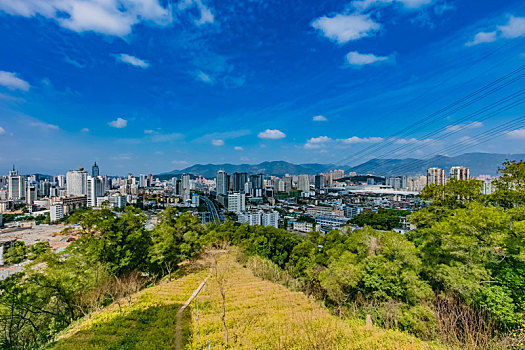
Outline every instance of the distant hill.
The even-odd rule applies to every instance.
[[[440,167],[448,171],[450,167],[459,165],[469,167],[473,177],[483,174],[496,175],[498,167],[506,160],[525,160],[525,154],[466,153],[458,156],[450,157],[440,155],[427,159],[406,158],[402,159],[373,159],[354,167],[330,164],[320,164],[316,163],[306,164],[295,164],[284,161],[273,161],[256,164],[197,164],[181,170],[175,170],[157,175],[161,179],[168,179],[174,176],[186,173],[203,176],[207,178],[214,178],[218,170],[224,170],[229,174],[236,172],[246,172],[250,174],[262,173],[266,175],[281,176],[288,174],[308,174],[312,175],[332,169],[341,168],[347,171],[354,171],[359,174],[373,174],[379,176],[425,174],[428,167]]]
[[[241,164],[237,165],[233,164],[197,164],[181,170],[174,170],[157,176],[162,179],[164,177],[169,178],[175,175],[186,173],[204,176],[202,177],[212,178],[216,176],[217,171],[224,170],[229,174],[236,172],[244,172],[252,174],[262,173],[266,175],[283,176],[286,174],[316,174],[330,168],[334,168],[334,165],[318,164],[302,164],[298,165],[283,161],[269,161],[254,165],[246,164]]]
[[[471,172],[471,176],[477,176],[483,174],[496,175],[499,168],[505,160],[525,160],[525,154],[504,154],[482,153],[466,153],[454,157],[450,157],[439,155],[425,160],[411,158],[403,159],[373,159],[354,167],[347,169],[350,171],[354,171],[359,174],[364,174],[368,173],[376,175],[386,176],[393,175],[408,175],[425,174],[428,167],[440,167],[447,171],[453,166],[465,166],[470,168]]]

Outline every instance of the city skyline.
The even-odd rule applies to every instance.
[[[373,157],[406,158],[455,153],[446,146],[456,143],[472,152],[517,153],[525,147],[525,128],[514,120],[524,114],[525,108],[518,104],[490,116],[476,112],[516,93],[521,85],[519,78],[462,109],[443,114],[435,122],[396,136],[390,136],[510,73],[524,66],[525,4],[519,1],[494,2],[420,0],[390,1],[330,1],[317,3],[285,4],[240,1],[234,4],[191,0],[166,5],[165,1],[91,2],[89,10],[107,19],[86,21],[74,8],[74,1],[46,1],[0,2],[1,30],[6,54],[0,56],[0,166],[10,170],[13,163],[29,172],[57,174],[72,168],[90,167],[96,159],[106,174],[159,173],[199,163],[257,163],[267,160],[284,160],[295,164],[310,163],[360,164]],[[487,143],[476,135],[490,135]]]

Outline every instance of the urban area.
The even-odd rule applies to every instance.
[[[388,228],[403,233],[411,229],[411,225],[406,219],[407,215],[424,205],[417,194],[428,184],[444,185],[448,179],[466,180],[470,178],[470,169],[462,166],[451,167],[449,171],[435,167],[429,168],[426,175],[385,177],[333,169],[316,175],[300,174],[287,174],[280,177],[263,174],[234,173],[229,174],[222,170],[218,171],[215,178],[209,179],[191,174],[183,174],[166,179],[164,175],[141,174],[124,177],[102,175],[96,162],[89,171],[82,168],[54,176],[37,174],[31,175],[20,175],[14,165],[7,175],[0,177],[0,264],[4,268],[0,270],[0,279],[23,269],[23,265],[12,265],[5,268],[2,252],[19,239],[29,245],[41,242],[48,242],[53,250],[62,249],[77,238],[75,227],[70,227],[67,235],[60,234],[66,218],[76,210],[88,207],[122,209],[129,205],[144,209],[148,212],[147,229],[152,229],[157,222],[157,214],[167,207],[175,207],[181,212],[187,212],[196,217],[203,223],[230,220],[251,225],[273,226],[303,235],[311,231],[327,232],[353,223],[352,219],[364,212],[375,213],[382,210],[390,210],[398,219]],[[482,181],[484,194],[491,194],[491,175],[480,175],[476,178]]]

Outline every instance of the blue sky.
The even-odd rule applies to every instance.
[[[373,157],[427,157],[438,153],[452,155],[466,151],[525,153],[525,123],[508,123],[525,114],[524,103],[487,117],[475,112],[523,89],[525,78],[515,80],[466,107],[440,116],[435,121],[427,116],[525,64],[525,5],[524,1],[450,0],[265,1],[259,0],[218,1],[203,0],[0,0],[0,167],[5,174],[14,161],[22,172],[58,173],[77,167],[88,167],[96,160],[105,174],[169,171],[197,163],[256,163],[264,160],[357,164]],[[495,136],[483,144],[477,135],[487,134]],[[417,126],[402,134],[396,132],[417,122]]]

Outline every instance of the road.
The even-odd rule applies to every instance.
[[[220,218],[217,210],[215,206],[211,200],[206,197],[202,196],[199,197],[204,200],[206,204],[208,211],[210,214],[210,218],[212,222],[218,220],[220,221]]]

